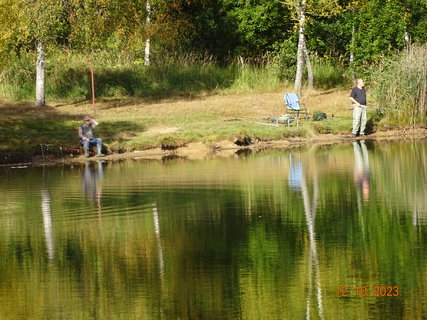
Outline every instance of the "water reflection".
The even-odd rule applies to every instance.
[[[356,190],[357,207],[359,215],[359,219],[363,236],[364,242],[366,238],[366,233],[365,220],[363,216],[363,203],[367,204],[369,202],[370,184],[370,168],[368,150],[366,144],[364,140],[363,140],[353,142],[354,162],[354,179]]]
[[[300,186],[303,199],[305,217],[306,221],[309,241],[308,278],[308,291],[306,301],[306,319],[310,319],[313,317],[311,304],[313,299],[318,302],[316,310],[321,319],[323,319],[323,311],[322,292],[320,280],[320,275],[319,258],[317,249],[315,225],[319,193],[318,173],[316,157],[314,150],[316,149],[311,149],[306,155],[305,165],[311,170],[303,170],[302,161],[294,162],[289,172],[295,171],[293,175],[293,186]],[[311,180],[313,192],[311,197],[309,185]],[[313,287],[314,287],[316,294],[313,294]],[[302,157],[299,154],[299,159]]]
[[[43,220],[45,239],[48,257],[51,261],[54,257],[54,237],[52,220],[51,203],[51,199],[48,190],[43,189],[41,192],[41,207],[43,216]]]
[[[301,153],[295,154],[290,152],[289,157],[289,167],[290,167],[289,171],[288,180],[289,186],[291,190],[300,191],[302,187],[303,171],[301,160]]]
[[[83,193],[85,194],[87,199],[92,203],[97,203],[98,211],[98,215],[101,216],[102,214],[102,183],[104,176],[104,171],[103,169],[104,161],[99,159],[96,163],[96,168],[91,166],[87,160],[85,163],[84,170],[83,168],[82,187]]]
[[[163,250],[161,242],[160,233],[160,225],[157,207],[157,203],[153,203],[152,207],[152,211],[154,224],[154,229],[156,240],[159,258],[159,268],[160,276],[161,280],[163,280],[164,272],[164,265]]]
[[[127,161],[106,165],[94,162],[83,166],[47,168],[42,180],[38,168],[3,176],[0,180],[0,201],[5,204],[0,213],[0,318],[5,320],[24,319],[277,319],[342,319],[353,316],[364,319],[399,316],[406,319],[422,319],[427,312],[425,289],[427,285],[427,209],[427,143],[411,143],[370,145],[368,141],[338,146],[256,152],[237,158],[200,161],[135,162]],[[367,297],[355,296],[355,285],[372,287],[379,285],[399,286],[402,295],[394,297],[374,297],[372,290]],[[347,297],[337,296],[336,286],[349,288]],[[97,209],[102,221],[93,213]]]
[[[354,178],[357,189],[357,195],[358,199],[362,196],[364,202],[369,202],[370,184],[370,169],[368,152],[366,144],[364,140],[363,140],[353,142],[354,158]],[[361,202],[358,200],[358,204]]]

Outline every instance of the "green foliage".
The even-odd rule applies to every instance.
[[[259,56],[259,54],[271,49],[277,43],[283,42],[290,34],[292,27],[289,10],[282,4],[278,1],[262,0],[249,1],[241,0],[223,0],[225,6],[227,11],[227,17],[231,20],[236,22],[236,35],[238,43],[235,53],[244,56]]]
[[[373,75],[374,85],[374,92],[376,100],[382,105],[391,108],[396,108],[403,112],[387,111],[388,119],[398,124],[422,124],[426,122],[427,116],[427,44],[423,45],[413,45],[408,47],[398,56],[383,60],[380,66]]]
[[[392,53],[392,49],[401,49],[404,45],[404,33],[407,24],[408,26],[406,8],[403,1],[372,0],[367,2],[362,8],[359,13],[354,15],[354,22],[356,26],[355,41],[353,49],[355,54],[355,58],[356,64],[361,64],[366,61],[370,62],[374,61],[380,57]]]
[[[272,61],[274,65],[276,65],[280,72],[279,74],[281,78],[293,79],[295,76],[296,66],[296,62],[297,44],[296,39],[291,38],[285,40],[281,43],[277,44],[273,47],[273,54],[275,55]]]
[[[21,2],[22,8],[24,12],[23,18],[29,33],[31,38],[44,43],[50,42],[56,39],[57,35],[61,32],[62,25],[61,24],[62,1],[54,0],[31,0]]]
[[[72,31],[70,35],[70,42],[82,50],[87,52],[104,46],[109,37],[117,27],[118,20],[116,16],[121,9],[118,2],[110,0],[100,0],[96,1],[88,0],[71,0],[69,4],[69,21]]]
[[[132,95],[147,96],[205,91],[227,88],[240,90],[281,85],[280,81],[294,79],[296,67],[297,38],[295,32],[296,0],[277,1],[271,0],[151,0],[151,25],[146,24],[146,0],[71,0],[67,1],[47,0],[40,1],[0,0],[0,94],[5,97],[29,98],[33,92],[31,80],[35,78],[34,66],[35,56],[28,53],[34,50],[37,41],[45,41],[47,64],[46,93],[49,98],[88,98],[88,54],[92,55],[97,69],[97,96],[119,96]],[[351,50],[356,55],[353,67],[362,76],[367,74],[367,65],[373,65],[384,56],[390,56],[403,48],[405,34],[410,40],[424,43],[427,39],[427,3],[419,0],[370,0],[320,1],[306,0],[307,20],[306,24],[307,48],[312,53],[315,82],[319,88],[328,88],[347,83],[348,63],[347,58]],[[149,37],[151,41],[153,70],[143,68],[145,41]],[[194,53],[203,59],[190,60]],[[61,59],[70,52],[71,59]],[[354,43],[352,44],[352,28],[354,27]],[[209,67],[203,60],[208,57]],[[190,59],[180,58],[190,55]]]

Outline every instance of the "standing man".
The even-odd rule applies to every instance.
[[[354,107],[353,118],[353,122],[352,135],[356,138],[358,131],[360,136],[365,136],[365,131],[367,119],[367,113],[366,106],[367,102],[365,89],[364,86],[364,81],[358,77],[355,88],[354,86],[349,97],[352,102]]]
[[[98,124],[97,120],[92,119],[88,116],[84,116],[84,124],[80,125],[78,130],[79,136],[81,140],[82,146],[83,144],[85,158],[89,158],[89,149],[90,145],[96,145],[97,147],[97,152],[96,156],[101,157],[105,155],[101,153],[102,149],[102,140],[99,138],[94,138],[93,131],[93,130]]]

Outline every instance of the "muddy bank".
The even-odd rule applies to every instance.
[[[292,138],[280,140],[262,141],[250,141],[247,145],[243,145],[238,141],[230,141],[226,140],[214,143],[207,144],[203,143],[189,143],[182,147],[177,148],[173,150],[164,150],[160,148],[122,153],[109,154],[101,158],[93,156],[86,159],[79,153],[68,153],[63,150],[50,153],[46,152],[43,156],[39,155],[33,156],[17,152],[4,151],[0,151],[0,167],[21,165],[31,166],[82,163],[86,161],[96,161],[101,159],[107,161],[116,161],[126,159],[130,159],[139,160],[143,159],[162,160],[173,158],[180,158],[192,160],[196,160],[215,157],[228,157],[235,156],[241,150],[254,150],[275,149],[279,148],[283,149],[309,145],[329,145],[341,143],[349,143],[356,140],[390,141],[427,139],[427,128],[418,128],[416,129],[405,129],[382,131],[363,137],[354,138],[350,135],[336,135],[328,134],[302,138]]]

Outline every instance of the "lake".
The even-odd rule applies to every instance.
[[[85,165],[0,169],[0,319],[337,319],[427,319],[427,141],[386,142],[356,141],[348,144],[332,146],[311,146],[284,150],[246,151],[229,158],[212,158],[195,161],[176,159],[157,161],[90,162]]]

